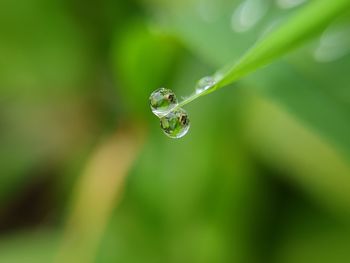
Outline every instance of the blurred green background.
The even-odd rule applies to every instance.
[[[275,262],[279,263],[350,262],[350,13],[338,18],[319,36],[296,51],[231,86],[197,100],[186,107],[191,120],[191,128],[188,135],[178,141],[167,138],[159,128],[159,120],[150,112],[148,98],[152,91],[162,86],[172,89],[180,97],[189,95],[198,79],[237,59],[259,39],[307,4],[308,0],[103,0],[99,1],[65,0],[0,0],[0,263],[74,262],[173,263]]]

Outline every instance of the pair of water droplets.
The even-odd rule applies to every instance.
[[[172,138],[180,138],[184,136],[189,130],[190,124],[187,112],[183,109],[178,106],[178,101],[174,92],[169,89],[161,88],[156,90],[151,94],[150,99],[150,104],[152,112],[158,117],[160,118],[160,125],[162,129],[166,135]]]
[[[190,127],[190,123],[188,115],[186,111],[181,107],[200,95],[211,87],[215,85],[215,82],[212,77],[204,77],[198,82],[195,93],[191,96],[183,101],[184,102],[179,103],[174,92],[169,89],[164,88],[160,88],[156,90],[151,94],[149,99],[150,105],[152,111],[156,116],[160,118],[160,125],[163,131],[168,137],[173,138],[180,138],[187,134]]]

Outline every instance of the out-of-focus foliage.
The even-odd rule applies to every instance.
[[[350,216],[350,75],[350,16],[346,14],[332,22],[321,35],[288,56],[229,87],[195,101],[186,108],[191,119],[191,131],[181,140],[171,140],[162,134],[158,120],[151,114],[148,103],[149,94],[161,85],[174,90],[178,97],[189,95],[197,80],[229,62],[235,61],[258,40],[307,5],[308,0],[246,0],[116,1],[2,0],[0,7],[0,262],[8,263],[35,262],[59,262],[63,258],[72,262],[199,262],[276,262],[280,263],[321,262],[348,262],[350,258],[349,246]]]

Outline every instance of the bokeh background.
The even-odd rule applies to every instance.
[[[197,100],[186,107],[191,120],[191,128],[188,135],[178,141],[167,138],[159,128],[159,120],[150,112],[148,98],[153,90],[162,86],[172,89],[179,97],[191,94],[197,80],[212,73],[220,67],[239,58],[248,48],[307,4],[308,0],[102,0],[98,1],[66,0],[0,0],[0,263],[74,262],[173,263],[275,262],[279,263],[350,262],[350,14],[339,17],[319,36],[296,51],[234,84]]]

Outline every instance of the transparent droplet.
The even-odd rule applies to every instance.
[[[203,92],[214,86],[216,83],[213,77],[208,76],[199,80],[196,87],[196,94],[202,93]]]
[[[164,88],[160,88],[156,90],[150,95],[149,102],[150,100],[150,106],[152,111],[156,116],[161,117],[165,115],[173,108],[177,105],[177,100],[176,96],[172,90]]]
[[[190,124],[187,112],[181,108],[179,108],[167,114],[167,115],[160,118],[160,125],[163,131],[168,137],[173,138],[180,138],[184,136],[188,131],[190,127]]]

